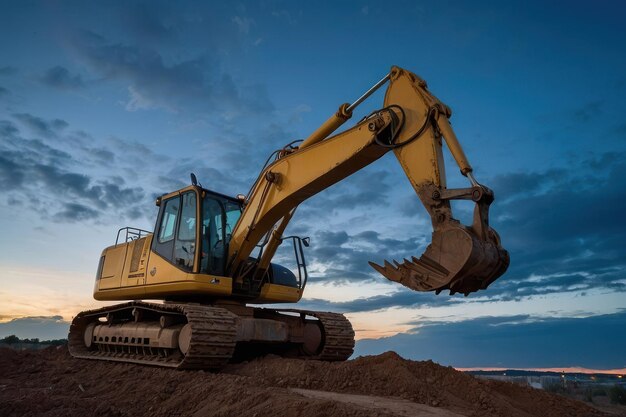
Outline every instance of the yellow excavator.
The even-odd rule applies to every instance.
[[[308,238],[282,235],[299,204],[392,151],[433,221],[432,242],[421,257],[370,265],[383,276],[414,290],[468,294],[486,287],[505,272],[509,264],[509,253],[502,248],[498,234],[489,225],[488,212],[494,193],[475,179],[470,165],[450,125],[451,110],[428,91],[426,83],[415,74],[394,66],[388,74],[353,103],[344,105],[304,141],[292,143],[273,153],[247,195],[228,197],[201,187],[192,173],[192,185],[156,198],[159,213],[153,233],[133,228],[119,229],[116,244],[103,250],[98,266],[94,291],[95,300],[128,300],[124,303],[79,313],[72,321],[69,334],[69,351],[74,357],[153,365],[183,369],[219,369],[234,358],[246,358],[268,353],[332,361],[346,361],[354,351],[354,332],[350,323],[342,314],[292,309],[264,308],[252,305],[299,302],[308,280],[303,248],[309,245]],[[355,126],[333,136],[329,136],[351,117],[354,109],[380,87],[388,83],[383,107],[363,118]],[[442,150],[443,140],[469,184],[468,188],[447,189]],[[463,199],[475,202],[473,223],[467,227],[453,217],[450,201]],[[280,244],[290,240],[294,247],[297,267],[292,270],[271,262]],[[164,302],[143,302],[144,298]]]

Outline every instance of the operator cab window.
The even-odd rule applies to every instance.
[[[162,207],[160,220],[158,224],[158,232],[157,237],[153,242],[153,250],[161,256],[182,270],[192,272],[194,263],[196,231],[196,192],[188,192],[178,196],[176,196],[162,202]]]
[[[174,263],[180,268],[186,271],[192,271],[194,262],[196,234],[196,196],[195,192],[188,192],[182,195],[182,205],[178,231],[174,248]]]
[[[220,249],[223,239],[222,235],[223,227],[223,207],[220,201],[213,196],[209,194],[203,199],[202,234],[202,248],[201,273],[219,275],[223,275],[224,271],[225,262],[223,249]]]
[[[233,229],[241,214],[241,205],[237,203],[216,195],[207,193],[203,200],[202,217],[202,254],[200,272],[202,273],[223,276],[225,272],[225,265],[228,252],[228,244],[231,238]]]
[[[179,203],[178,198],[174,198],[166,201],[163,213],[159,235],[159,243],[164,243],[169,241],[173,239],[174,237],[178,214]]]
[[[162,202],[161,214],[157,224],[158,228],[156,237],[153,241],[153,250],[161,256],[171,262],[172,262],[174,243],[175,231],[178,219],[178,215],[180,206],[180,200],[179,195]]]

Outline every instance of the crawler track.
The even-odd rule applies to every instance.
[[[182,303],[158,304],[135,301],[80,313],[72,321],[68,338],[69,350],[72,356],[79,358],[113,361],[182,369],[220,369],[226,365],[233,356],[237,342],[238,316],[225,308],[206,305]],[[119,340],[105,343],[94,339],[90,347],[86,345],[84,338],[85,331],[90,324],[103,325],[110,323],[132,323],[132,310],[139,310],[146,316],[157,317],[164,315],[175,319],[180,327],[184,324],[190,326],[191,336],[188,350],[185,355],[177,348],[167,348],[155,347],[142,343],[139,337],[137,343]],[[292,309],[270,310],[276,313],[286,312],[315,317],[319,322],[322,334],[322,341],[319,349],[315,355],[297,355],[302,358],[329,361],[345,361],[352,355],[354,347],[354,332],[349,321],[341,314]],[[103,318],[108,318],[106,322],[99,321]]]
[[[355,334],[351,324],[348,319],[346,319],[344,315],[336,313],[311,311],[295,309],[281,309],[275,311],[282,312],[299,313],[315,317],[320,321],[322,329],[323,339],[323,346],[318,355],[310,358],[328,361],[345,361],[352,355],[354,348],[355,342],[354,338]]]
[[[89,359],[95,359],[134,363],[184,369],[218,369],[226,365],[233,354],[236,343],[236,316],[227,310],[218,307],[189,304],[156,304],[140,302],[132,302],[100,309],[82,312],[73,320],[68,338],[69,352],[75,357]],[[191,342],[186,356],[179,351],[165,352],[161,349],[153,349],[140,346],[121,346],[112,349],[107,346],[96,346],[92,350],[86,347],[83,338],[83,333],[87,325],[109,314],[121,313],[134,308],[138,308],[146,311],[164,314],[184,316],[191,327]]]

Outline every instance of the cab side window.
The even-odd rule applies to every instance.
[[[194,260],[195,256],[197,215],[196,210],[196,196],[195,192],[188,192],[179,196],[173,197],[162,202],[161,216],[158,225],[157,237],[153,242],[153,250],[161,256],[184,271],[193,271]]]
[[[196,236],[196,196],[194,192],[189,192],[182,195],[182,205],[178,231],[174,249],[174,263],[181,269],[191,272],[193,268],[195,252]]]
[[[164,258],[171,262],[173,257],[174,241],[178,220],[180,205],[180,197],[176,196],[162,202],[162,213],[159,224],[157,238],[153,243],[153,250]]]
[[[179,198],[176,197],[166,201],[164,207],[163,214],[159,231],[159,243],[166,243],[174,238],[175,231],[178,215],[179,202]]]

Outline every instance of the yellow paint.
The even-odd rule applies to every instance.
[[[262,288],[261,293],[259,298],[254,300],[254,303],[270,303],[293,302],[299,301],[302,295],[301,290],[297,288],[275,284],[265,284]]]
[[[223,297],[227,297],[231,295],[232,285],[232,279],[228,277],[218,277],[201,274],[185,274],[187,279],[183,281],[162,282],[153,284],[96,291],[93,297],[98,300],[117,300],[140,299],[154,299],[165,298],[169,296],[205,296],[208,298]]]
[[[103,251],[103,255],[106,255],[106,261],[104,264],[102,271],[102,276],[100,280],[100,288],[104,289],[109,288],[118,288],[121,284],[121,278],[126,256],[127,248],[127,244],[113,246],[108,248]]]
[[[94,298],[98,300],[120,300],[150,298],[156,299],[174,295],[204,295],[210,297],[226,297],[232,294],[232,279],[228,277],[222,277],[203,274],[189,273],[180,269],[150,250],[153,235],[149,234],[145,240],[132,241],[107,248],[103,252],[105,259],[103,270],[108,274],[117,274],[106,278],[103,271],[103,278],[97,281],[94,291]],[[134,248],[138,244],[142,244],[141,256],[137,270],[131,271],[131,262]]]

